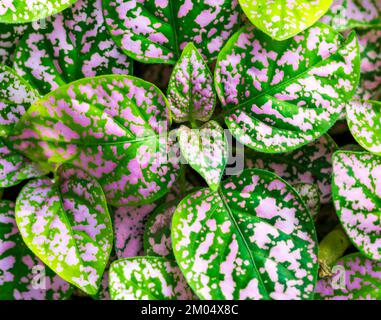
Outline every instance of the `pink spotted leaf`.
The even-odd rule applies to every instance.
[[[329,24],[339,31],[347,30],[359,27],[369,27],[381,25],[381,0],[368,0],[364,1],[354,0],[334,0],[332,5],[326,14],[321,20],[323,22]]]
[[[173,215],[180,200],[177,199],[170,202],[165,203],[157,208],[149,217],[145,226],[144,237],[144,249],[145,255],[150,256],[159,256],[164,257],[171,260],[175,260],[172,249],[171,228]]]
[[[214,87],[213,78],[208,66],[194,45],[190,42],[184,49],[182,54],[172,73],[167,92],[167,96],[169,101],[173,118],[177,122],[191,122],[195,120],[208,121],[213,114],[216,103],[216,95]]]
[[[30,160],[18,152],[14,150],[4,142],[6,141],[0,138],[0,188],[7,188],[16,185],[25,180],[46,175],[48,171],[44,169],[38,164]]]
[[[15,51],[14,66],[18,73],[31,83],[43,94],[48,93],[67,83],[83,78],[111,74],[132,74],[132,61],[117,46],[107,32],[102,10],[102,0],[78,0],[73,6],[62,12],[46,19],[43,27],[36,29],[30,27],[21,40]]]
[[[6,66],[0,65],[0,137],[8,136],[12,131],[15,125],[33,102],[39,98],[38,92],[26,81],[21,77],[12,69]]]
[[[193,298],[193,294],[186,282],[180,270],[177,266],[175,262],[159,257],[136,257],[116,261],[111,265],[109,278],[110,293],[112,300],[189,300]]]
[[[283,154],[275,154],[269,155],[264,153],[254,152],[250,150],[246,150],[245,155],[245,159],[246,167],[263,169],[275,172],[276,174],[284,179],[292,185],[300,183],[317,184],[319,190],[321,203],[325,204],[331,201],[331,186],[332,164],[332,155],[339,148],[329,135],[325,135],[315,141],[297,150]]]
[[[242,143],[255,150],[268,153],[279,153],[294,150],[315,140],[328,131],[339,118],[347,102],[351,99],[358,85],[360,68],[359,47],[355,33],[351,33],[346,40],[335,30],[321,23],[317,23],[299,35],[282,42],[275,41],[260,31],[249,26],[244,27],[232,36],[219,55],[216,68],[215,83],[218,95],[223,105],[225,121],[232,134]]]
[[[26,113],[11,138],[16,148],[33,160],[43,163],[52,168],[67,161],[87,171],[101,183],[109,203],[116,206],[123,205],[134,205],[152,203],[166,194],[174,183],[178,174],[178,160],[176,156],[168,156],[171,147],[166,134],[170,124],[170,119],[167,101],[162,92],[152,84],[131,76],[113,75],[82,79],[61,87],[34,104]]]
[[[330,300],[381,300],[381,293],[380,289],[381,285],[381,263],[376,261],[371,260],[358,253],[356,253],[344,257],[338,260],[335,265],[337,271],[332,278],[322,279],[318,281],[316,289],[315,299]]]
[[[353,101],[347,105],[347,121],[352,135],[362,147],[374,154],[381,155],[381,103],[374,101]]]
[[[118,258],[125,258],[139,256],[143,255],[143,237],[145,224],[150,213],[152,213],[157,205],[153,204],[147,204],[149,205],[137,206],[126,206],[115,208],[113,216],[115,240],[115,250]]]
[[[312,299],[317,273],[317,254],[316,235],[313,220],[303,201],[292,187],[271,172],[255,169],[250,169],[223,182],[218,192],[213,192],[209,189],[198,191],[190,195],[181,201],[175,212],[172,223],[172,241],[175,258],[189,284],[200,299],[248,299],[252,300],[283,299]]]
[[[14,203],[7,201],[0,201],[0,300],[60,300],[70,298],[72,291],[72,286],[58,276],[48,268],[27,248],[22,239],[16,224],[14,209]]]
[[[333,169],[332,192],[334,202],[337,214],[345,231],[352,242],[365,256],[371,259],[381,261],[381,188],[381,158],[365,152],[339,151],[334,154],[333,161]]]
[[[223,129],[216,121],[210,121],[202,126],[200,129],[190,129],[185,126],[181,126],[178,131],[179,143],[182,155],[190,166],[198,172],[207,182],[211,189],[215,190],[218,188],[228,160],[228,150],[229,146]]]
[[[239,25],[239,12],[238,0],[223,0],[217,1],[189,0],[103,0],[104,14],[111,34],[114,38],[116,43],[131,57],[139,61],[149,63],[160,63],[175,64],[180,56],[181,52],[189,42],[193,42],[200,50],[201,54],[209,60],[215,59],[224,44]]]
[[[113,243],[113,237],[112,224],[104,194],[98,182],[84,171],[69,165],[65,165],[58,168],[55,182],[47,178],[34,179],[24,187],[17,198],[16,207],[16,221],[26,245],[46,264],[61,277],[70,283],[76,286],[88,294],[93,295],[97,293],[103,274],[108,262]]]

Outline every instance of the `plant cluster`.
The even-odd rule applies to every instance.
[[[0,299],[37,300],[89,296],[95,299],[189,299],[250,300],[317,299],[381,299],[381,102],[381,37],[381,0],[325,0],[306,1],[262,0],[0,0],[0,189]]]

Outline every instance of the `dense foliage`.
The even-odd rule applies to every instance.
[[[174,299],[262,300],[305,299],[381,299],[381,85],[381,0],[252,1],[246,0],[22,0],[0,1],[0,300],[61,299]]]

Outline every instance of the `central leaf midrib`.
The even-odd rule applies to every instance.
[[[176,61],[180,56],[180,51],[178,39],[177,30],[177,22],[176,24],[177,15],[176,15],[172,1],[173,0],[168,0],[168,2],[170,13],[172,24],[174,37],[175,43],[175,55]],[[174,1],[178,1],[180,0],[176,0]]]
[[[261,284],[265,291],[267,296],[266,298],[269,298],[270,296],[266,286],[265,285],[257,267],[254,257],[251,251],[250,247],[245,238],[237,222],[234,217],[233,213],[231,211],[223,194],[221,188],[218,192],[218,193],[226,210],[228,214],[229,218],[233,223],[237,232],[241,239],[248,253],[254,269],[256,273]]]
[[[324,63],[339,55],[341,56],[339,53],[340,49],[348,45],[348,41],[338,48],[336,52],[330,55],[327,59],[323,59],[312,65],[302,72],[287,80],[269,88],[267,91],[264,91],[251,98],[229,108],[229,105],[223,106],[224,110],[219,117],[225,117],[229,116],[235,112],[236,110],[245,108],[246,106],[254,103],[258,99],[266,95],[272,96],[278,91],[289,84],[294,82],[299,79],[303,76],[319,66]],[[304,108],[302,105],[300,108]],[[308,107],[304,109],[309,109]]]

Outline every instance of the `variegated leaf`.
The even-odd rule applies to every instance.
[[[217,99],[213,82],[213,77],[208,66],[193,43],[189,43],[184,49],[182,54],[172,73],[167,92],[167,94],[171,109],[173,118],[177,122],[191,122],[195,120],[208,121],[213,114]]]
[[[38,164],[31,161],[16,151],[11,148],[0,138],[0,188],[7,188],[18,184],[24,180],[42,176],[49,172],[41,168]]]
[[[324,24],[318,23],[299,35],[284,42],[275,41],[257,29],[250,27],[244,27],[231,38],[219,55],[216,68],[215,85],[224,109],[225,121],[234,136],[242,143],[253,149],[268,153],[276,153],[289,151],[311,142],[327,132],[340,116],[345,104],[353,95],[358,85],[360,66],[358,42],[353,32],[345,42],[340,34]]]
[[[254,169],[250,169],[224,182],[219,190],[215,192],[205,189],[194,193],[182,200],[176,210],[172,223],[172,238],[174,254],[181,270],[195,293],[202,299],[308,299],[312,298],[317,274],[317,241],[312,218],[300,197],[292,187],[271,172]]]
[[[47,178],[43,178],[31,181],[21,191],[16,203],[16,220],[22,236],[27,246],[45,263],[61,277],[91,295],[96,295],[112,249],[113,239],[112,223],[109,214],[106,201],[101,187],[95,179],[91,177],[84,171],[69,165],[65,165],[58,168],[56,182]]]
[[[14,203],[7,201],[0,201],[0,300],[59,300],[69,298],[72,291],[72,287],[44,265],[25,245],[18,230],[15,219],[14,208]]]
[[[155,209],[156,205],[154,204],[151,204],[138,207],[133,207],[131,206],[114,208],[114,223],[115,245],[115,250],[118,258],[125,258],[143,255],[143,242],[144,228],[149,214]]]
[[[206,181],[212,190],[216,190],[218,188],[228,160],[228,150],[229,146],[223,129],[216,121],[210,121],[202,126],[200,129],[190,129],[185,126],[181,126],[178,131],[179,143],[182,155],[190,166],[200,174]]]
[[[356,253],[344,257],[337,261],[337,272],[333,278],[323,279],[319,280],[317,284],[315,297],[316,299],[331,300],[381,300],[381,293],[380,289],[381,285],[381,263],[370,260],[358,253]],[[342,282],[345,286],[339,286]]]
[[[144,237],[144,249],[145,255],[150,256],[159,256],[174,260],[174,257],[172,249],[171,232],[172,218],[177,206],[179,202],[179,198],[170,202],[164,204],[158,207],[149,217],[145,226]]]
[[[329,24],[339,31],[347,30],[359,27],[369,27],[377,25],[381,25],[381,0],[335,0],[327,13],[321,20],[323,22]]]
[[[37,30],[29,28],[17,47],[14,66],[20,75],[35,85],[43,95],[67,83],[83,78],[111,74],[132,74],[132,61],[116,45],[107,31],[103,16],[101,0],[79,0],[75,5],[59,14],[48,18],[44,23],[44,27]]]
[[[251,0],[238,0],[244,12],[249,19],[255,26],[274,39],[279,40],[285,40],[296,35],[311,26],[323,16],[327,11],[332,3],[332,0],[318,0],[314,1],[306,0],[295,1],[277,0],[272,1],[262,0],[253,1]]]
[[[34,160],[47,163],[51,167],[68,161],[82,168],[98,179],[104,190],[109,203],[113,205],[133,205],[151,203],[166,194],[176,179],[179,167],[177,157],[167,157],[170,148],[166,134],[170,121],[166,97],[152,84],[130,76],[113,75],[84,79],[61,87],[41,100],[30,108],[16,128],[16,132],[11,138],[17,148]]]
[[[381,156],[381,103],[374,101],[353,101],[347,105],[347,121],[352,134],[359,144],[367,150],[373,153]]]
[[[187,0],[103,0],[104,11],[110,31],[116,42],[128,55],[141,62],[174,64],[179,59],[181,51],[189,42],[193,42],[200,50],[203,56],[210,60],[216,57],[226,41],[239,25],[239,13],[238,0],[221,0],[217,1]]]
[[[110,274],[110,295],[113,300],[188,300],[192,298],[193,294],[176,264],[173,262],[160,257],[135,257],[116,261],[111,265]]]
[[[320,192],[320,202],[324,204],[331,201],[331,185],[332,163],[332,155],[339,148],[329,135],[325,135],[317,140],[295,151],[280,155],[274,154],[270,155],[247,150],[245,154],[245,160],[247,168],[255,168],[268,170],[274,172],[291,184],[294,185],[298,183],[317,184]]]
[[[342,224],[348,236],[357,248],[367,257],[374,260],[381,260],[381,162],[381,158],[364,152],[338,151],[333,158],[333,176],[332,191],[335,207]]]
[[[294,189],[298,192],[300,196],[310,211],[311,215],[315,218],[319,212],[320,206],[320,192],[318,187],[316,184],[298,183],[293,185]]]
[[[362,29],[356,31],[359,39],[361,58],[361,77],[359,86],[356,93],[356,97],[366,100],[374,99],[377,100],[381,98],[381,27],[375,28],[360,30]]]
[[[4,137],[11,133],[15,125],[33,102],[38,99],[39,96],[37,91],[27,82],[12,69],[4,65],[0,65],[0,136]]]
[[[18,43],[24,32],[28,26],[26,23],[21,25],[17,24],[6,24],[0,23],[0,64],[12,66],[13,62],[13,54],[16,47]]]
[[[23,23],[43,19],[47,17],[57,13],[63,10],[71,5],[78,0],[2,0],[0,3],[0,22],[11,23]]]

